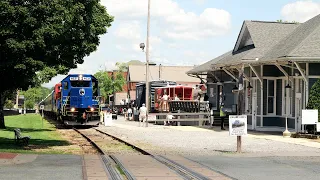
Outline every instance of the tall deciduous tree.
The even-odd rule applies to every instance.
[[[108,14],[105,7],[100,4],[99,0],[0,0],[0,17],[1,21],[0,26],[0,76],[3,80],[0,89],[0,128],[5,128],[3,112],[3,107],[7,92],[14,91],[18,88],[26,88],[30,85],[36,84],[35,80],[36,72],[42,71],[46,68],[62,70],[65,73],[72,68],[76,68],[78,64],[83,63],[85,57],[95,50],[99,44],[99,36],[107,32],[107,28],[110,27],[113,17]],[[51,72],[44,77],[48,79],[57,74],[58,72]]]
[[[100,92],[102,97],[106,98],[114,92],[119,92],[123,90],[123,86],[125,85],[126,81],[125,77],[123,76],[123,72],[126,72],[126,65],[123,63],[116,63],[117,69],[116,71],[113,71],[113,73],[110,73],[106,71],[101,71],[97,72],[94,76],[98,79],[99,83]]]
[[[28,105],[27,108],[31,109],[32,108],[47,96],[51,91],[50,89],[44,87],[38,86],[40,87],[36,87],[30,88],[26,91],[24,91],[20,92],[20,95],[24,95],[24,97]]]

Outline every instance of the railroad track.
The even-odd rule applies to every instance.
[[[186,167],[178,163],[163,156],[157,155],[153,155],[145,150],[142,149],[132,144],[117,137],[110,134],[94,128],[96,131],[108,136],[121,142],[124,143],[134,149],[141,153],[141,154],[148,155],[156,160],[161,163],[165,165],[179,174],[183,179],[192,180],[210,180],[210,178],[208,178],[202,175],[197,173]]]
[[[78,129],[74,128],[72,128],[92,144],[93,147],[100,153],[100,157],[105,166],[104,165],[105,170],[108,174],[109,178],[113,180],[135,180],[135,179],[126,169],[123,165],[116,157],[112,155],[108,155],[104,152],[102,148],[98,146],[96,142],[89,137],[91,136]],[[122,173],[120,172],[121,170],[122,172]]]
[[[144,155],[148,155],[156,160],[160,163],[164,164],[165,165],[169,168],[178,173],[183,179],[190,180],[207,180],[211,179],[202,175],[197,173],[186,167],[178,163],[163,156],[159,155],[153,155],[150,153],[138,147],[119,138],[107,133],[94,128],[95,131],[99,132],[99,133],[110,137],[119,141],[129,146]],[[92,146],[96,148],[97,150],[101,155],[100,156],[105,166],[105,169],[107,173],[108,171],[109,178],[113,180],[135,180],[136,178],[132,175],[130,173],[124,166],[115,156],[111,155],[107,155],[102,149],[102,148],[97,145],[91,138],[80,130],[73,128],[74,130],[80,134],[92,144]],[[120,168],[123,173],[122,175],[119,171],[119,170]]]

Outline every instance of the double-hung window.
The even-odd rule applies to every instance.
[[[275,114],[276,112],[276,87],[275,82],[277,81],[273,80],[267,80],[267,110],[268,114]]]

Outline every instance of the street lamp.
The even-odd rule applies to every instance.
[[[140,43],[140,47],[144,53],[145,44],[144,43]]]
[[[288,118],[287,105],[288,107],[287,101],[286,99],[288,98],[290,92],[289,92],[291,88],[290,84],[289,83],[289,74],[288,77],[288,83],[285,87],[286,94],[285,105],[285,113],[286,115],[285,122],[286,120],[285,125],[286,127],[284,128],[286,128],[284,132],[283,131],[283,136],[286,137],[290,137],[291,135],[290,131],[288,131]],[[288,61],[288,72],[290,71],[289,64],[290,63],[292,62]],[[289,93],[287,93],[288,91]],[[291,76],[291,73],[290,74]]]

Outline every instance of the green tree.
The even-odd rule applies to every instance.
[[[23,95],[24,95],[26,102],[31,106],[28,106],[29,109],[32,108],[48,95],[51,92],[50,89],[43,87],[39,86],[41,87],[36,87],[30,88],[26,91],[23,91],[18,94]]]
[[[8,109],[12,109],[14,106],[14,104],[12,100],[7,99],[5,102],[4,107]]]
[[[31,85],[35,85],[49,80],[58,73],[67,73],[70,69],[75,68],[84,61],[84,57],[88,56],[92,52],[96,50],[99,43],[99,36],[106,33],[114,18],[108,14],[105,7],[100,4],[99,0],[0,0],[0,17],[1,21],[0,26],[0,76],[3,80],[0,90],[0,128],[5,128],[3,112],[4,100],[8,98],[5,96],[20,88],[25,89]],[[42,73],[40,80],[36,78],[36,73]]]
[[[28,109],[34,109],[34,105],[35,105],[33,101],[31,100],[26,100],[25,103],[25,108]]]
[[[320,107],[320,79],[319,79],[313,84],[312,88],[311,86],[310,94],[307,107],[309,109],[318,109],[319,111]],[[320,115],[318,112],[319,116],[320,118]],[[319,117],[318,120],[319,122]]]
[[[126,82],[123,71],[124,72],[126,72],[126,65],[123,63],[116,63],[117,68],[118,69],[112,72],[102,71],[97,72],[94,76],[98,79],[99,83],[99,87],[101,96],[105,98],[109,97],[108,96],[113,94],[113,92],[119,92],[123,90],[123,87]]]

